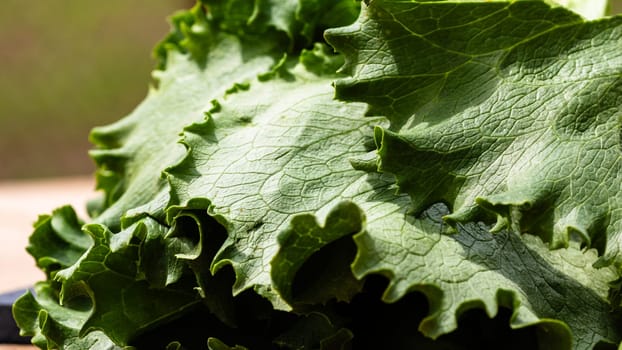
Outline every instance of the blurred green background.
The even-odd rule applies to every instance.
[[[99,1],[77,0],[0,0],[0,178],[43,177],[93,173],[94,167],[86,152],[92,147],[88,141],[89,130],[94,126],[110,123],[127,114],[145,97],[150,79],[150,73],[155,63],[151,55],[152,47],[170,30],[166,18],[176,10],[190,7],[195,1],[175,0],[113,0]]]
[[[146,94],[154,61],[151,57],[151,49],[168,31],[169,27],[165,18],[176,10],[192,6],[193,0],[113,0],[99,1],[77,0],[0,0],[0,179],[59,176],[94,173],[94,166],[87,154],[91,146],[88,141],[88,133],[92,127],[112,122],[127,114],[143,99]],[[614,13],[622,13],[622,0],[613,0],[612,5]]]

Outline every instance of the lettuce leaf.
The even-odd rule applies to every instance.
[[[450,222],[478,220],[494,215],[498,218],[495,230],[506,227],[518,232],[529,232],[539,235],[553,247],[567,246],[571,236],[578,235],[587,245],[598,248],[604,255],[601,264],[619,261],[621,222],[618,209],[621,199],[616,189],[620,186],[619,138],[622,53],[617,42],[622,34],[622,18],[615,17],[595,22],[586,22],[567,10],[533,2],[497,3],[488,5],[462,4],[463,16],[456,17],[457,5],[449,3],[419,4],[388,1],[376,1],[371,3],[362,20],[351,27],[331,32],[329,40],[346,54],[349,62],[344,69],[354,77],[338,82],[337,92],[341,99],[370,102],[370,113],[384,115],[391,119],[391,127],[376,129],[376,140],[379,145],[380,169],[395,174],[401,191],[411,196],[415,213],[439,201],[450,204],[452,213],[445,218]],[[366,54],[382,51],[384,55]],[[512,35],[499,36],[500,32]]]
[[[159,61],[155,84],[144,102],[124,120],[92,131],[98,183],[104,198],[91,204],[92,217],[85,225],[68,206],[38,220],[28,249],[49,278],[15,303],[14,314],[20,328],[40,348],[153,349],[310,349],[399,348],[458,349],[481,347],[572,349],[617,346],[622,339],[619,304],[619,132],[621,97],[620,17],[589,22],[573,12],[541,1],[493,2],[392,1],[308,0],[272,1],[206,0],[172,18],[172,32],[154,51]]]

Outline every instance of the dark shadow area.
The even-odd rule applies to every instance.
[[[350,266],[355,257],[357,250],[351,236],[347,235],[327,245],[322,248],[308,259],[297,272],[292,285],[292,298],[295,303],[310,304],[322,304],[336,298],[339,300],[350,300],[352,296],[359,292],[362,286],[362,282],[356,279],[352,274]]]
[[[364,291],[355,297],[350,304],[342,303],[336,305],[337,313],[346,320],[343,325],[353,332],[352,349],[426,349],[435,350],[450,349],[454,350],[507,349],[515,350],[538,349],[537,327],[530,327],[513,331],[509,326],[512,311],[503,307],[495,318],[490,319],[482,309],[472,309],[462,314],[458,321],[458,329],[435,340],[426,337],[418,331],[419,324],[430,311],[426,296],[420,292],[409,293],[396,303],[388,304],[381,301],[381,296],[388,283],[385,278],[372,275],[366,279]]]
[[[205,350],[208,338],[214,337],[231,346],[236,345],[241,345],[251,349],[274,349],[273,340],[288,329],[296,320],[296,316],[285,312],[275,311],[267,300],[259,296],[251,290],[247,290],[234,298],[229,295],[231,299],[222,301],[231,304],[229,309],[235,325],[231,326],[225,323],[218,317],[204,304],[177,319],[159,326],[141,335],[129,344],[140,349],[161,349],[171,342],[178,341],[186,350]],[[229,294],[234,280],[233,270],[228,267],[220,270],[212,281],[218,283],[229,282]]]

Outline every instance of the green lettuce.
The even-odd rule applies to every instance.
[[[622,17],[606,17],[591,22],[569,9],[541,1],[410,1],[292,0],[284,1],[204,0],[172,17],[172,32],[155,49],[158,65],[148,97],[129,116],[91,132],[101,199],[89,203],[90,219],[83,223],[69,206],[38,219],[28,250],[48,276],[14,304],[14,316],[23,333],[42,349],[313,349],[392,348],[458,349],[489,347],[559,349],[615,348],[622,340],[620,304],[621,227],[620,200],[620,127],[622,99]]]

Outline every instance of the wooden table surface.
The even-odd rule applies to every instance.
[[[43,273],[36,268],[34,261],[25,250],[29,236],[32,231],[32,225],[40,214],[49,214],[54,209],[66,204],[72,204],[81,217],[86,217],[85,208],[87,200],[95,197],[93,176],[54,179],[11,181],[0,181],[0,236],[2,240],[0,247],[0,293],[7,292],[30,287],[37,281],[44,277]],[[29,350],[34,348],[30,346],[8,345],[0,345],[0,350]]]

